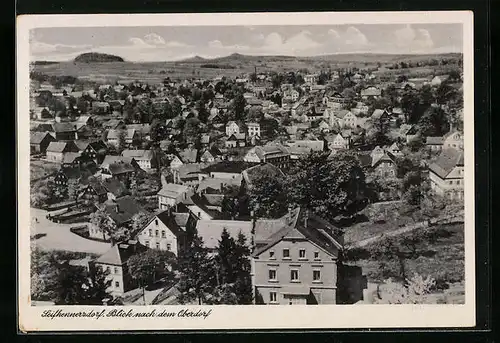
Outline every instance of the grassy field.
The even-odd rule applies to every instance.
[[[438,285],[442,285],[462,282],[465,276],[464,265],[465,261],[464,248],[464,224],[453,224],[439,227],[442,231],[441,236],[436,242],[430,243],[425,247],[425,251],[418,258],[405,260],[405,265],[408,276],[416,272],[426,277],[430,275],[437,281]],[[380,268],[380,261],[372,259],[364,259],[354,262],[363,269],[363,274],[367,275],[368,281],[378,283],[382,282],[388,277],[387,271],[383,272]],[[397,276],[397,268],[388,272],[393,272],[392,278]],[[371,248],[367,245],[366,250]]]
[[[168,76],[172,79],[199,78],[212,78],[223,75],[232,78],[252,72],[256,66],[258,72],[280,71],[282,72],[306,69],[310,72],[329,69],[353,67],[364,68],[376,68],[377,63],[392,63],[403,60],[415,62],[428,60],[432,58],[451,57],[457,58],[460,54],[430,55],[413,55],[356,54],[334,55],[301,58],[288,56],[249,56],[234,54],[229,56],[215,59],[171,62],[116,62],[94,63],[76,63],[71,61],[56,63],[31,65],[31,70],[55,76],[69,75],[93,82],[108,83],[119,81],[124,82],[131,82],[137,80],[150,83],[158,83]],[[232,69],[203,68],[203,64],[210,64],[229,65]],[[418,72],[418,68],[402,69],[408,73],[412,73],[413,69]],[[439,69],[446,66],[429,67],[430,70]]]
[[[59,166],[58,164],[44,161],[42,160],[31,160],[30,163],[30,180],[36,180],[51,174],[58,170]]]

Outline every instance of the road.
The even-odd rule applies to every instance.
[[[63,250],[96,254],[102,254],[108,250],[111,246],[109,243],[100,242],[86,239],[75,234],[70,231],[70,228],[79,224],[62,224],[54,223],[47,219],[46,218],[47,211],[38,209],[31,208],[31,236],[42,234],[46,234],[46,235],[34,241],[37,246],[44,250]]]

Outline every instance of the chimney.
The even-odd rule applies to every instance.
[[[309,210],[307,208],[304,213],[304,227],[307,228],[309,214]]]

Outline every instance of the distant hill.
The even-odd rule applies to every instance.
[[[232,55],[208,59],[205,59],[198,56],[180,62],[197,62],[224,63],[228,64],[232,63],[281,62],[292,62],[296,61],[341,63],[360,62],[372,62],[389,63],[402,60],[409,61],[420,61],[433,58],[446,57],[458,57],[462,54],[456,53],[430,54],[422,55],[417,54],[413,55],[401,54],[362,53],[356,53],[336,54],[312,56],[300,56],[272,55],[245,55],[237,53],[230,54]]]
[[[102,53],[95,53],[91,52],[93,53],[84,53],[77,56],[74,60],[74,62],[89,63],[111,62],[124,62],[124,59],[118,56]]]
[[[208,60],[208,59],[201,57],[197,55],[196,56],[184,59],[180,62],[204,62]]]
[[[34,61],[30,63],[33,65],[46,65],[57,64],[60,62],[52,61]]]

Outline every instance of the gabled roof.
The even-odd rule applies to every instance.
[[[135,149],[134,150],[126,149],[127,150],[123,150],[121,155],[125,157],[131,157],[137,160],[151,160],[153,159],[153,155],[151,150],[147,150]]]
[[[184,232],[177,222],[176,215],[169,210],[166,210],[159,213],[149,221],[147,225],[155,218],[158,218],[164,225],[168,227],[171,232],[177,237],[179,237],[184,234]],[[188,216],[189,218],[189,213]]]
[[[62,162],[64,164],[69,164],[74,162],[77,158],[81,157],[81,153],[77,152],[66,152],[63,157]]]
[[[372,157],[372,166],[375,167],[382,162],[395,163],[396,158],[395,157],[393,154],[387,151],[384,151],[384,153],[382,156],[378,157]]]
[[[381,118],[384,114],[388,114],[387,113],[385,110],[381,109],[375,109],[371,116],[372,118],[377,119]]]
[[[128,192],[126,185],[119,180],[115,178],[107,178],[102,181],[102,185],[107,191],[107,192],[111,193],[116,197],[118,198],[127,194]]]
[[[145,252],[148,248],[139,243],[134,242],[134,244],[124,243],[118,243],[113,246],[106,252],[95,260],[96,263],[104,264],[108,265],[121,266],[127,262],[129,258],[138,253]]]
[[[263,159],[270,156],[274,157],[275,156],[284,156],[289,155],[287,148],[282,145],[278,143],[272,143],[262,146],[256,146],[254,149],[255,152],[260,159]]]
[[[463,151],[450,148],[448,149],[444,149],[439,157],[437,161],[429,166],[430,171],[434,172],[435,174],[444,179],[456,166],[464,166],[464,158]]]
[[[120,130],[112,129],[110,129],[107,134],[107,139],[118,139]],[[136,131],[135,129],[127,129],[123,130],[125,133],[125,139],[131,139],[133,138]]]
[[[137,170],[136,169],[131,163],[127,162],[117,162],[110,164],[108,168],[111,174],[114,175],[134,172]]]
[[[108,214],[118,226],[123,224],[131,220],[134,215],[141,212],[145,212],[144,210],[136,201],[132,196],[123,196],[125,197],[118,198],[114,201],[109,201],[104,203],[105,209]]]
[[[158,195],[167,197],[176,198],[180,195],[188,192],[189,191],[189,187],[184,185],[169,183],[165,185],[164,185],[162,189],[158,192]]]
[[[304,239],[310,241],[323,249],[334,257],[338,257],[338,251],[343,249],[343,245],[341,237],[335,237],[334,231],[338,228],[307,210],[301,208],[297,208],[281,218],[282,225],[273,222],[268,225],[260,224],[256,224],[255,233],[256,237],[255,242],[258,236],[261,246],[254,251],[253,256],[256,257],[287,237],[293,236],[295,238]]]
[[[47,132],[30,132],[30,144],[40,144],[48,134],[49,138],[52,138],[51,140],[54,140],[50,134]]]
[[[57,142],[54,141],[50,142],[47,148],[47,152],[53,152],[60,153],[65,152],[71,150],[71,145],[74,143],[66,142]]]
[[[71,123],[53,123],[52,125],[54,132],[58,133],[67,132],[75,132],[76,130],[76,126]]]
[[[196,163],[198,158],[198,150],[196,149],[190,149],[188,148],[178,152],[178,156],[183,163]]]

